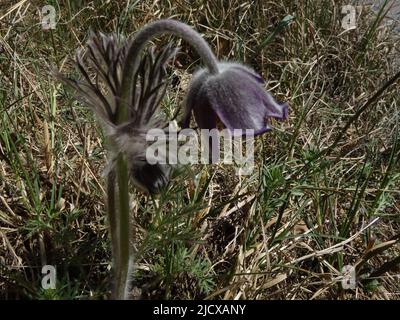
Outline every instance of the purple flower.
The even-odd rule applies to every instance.
[[[186,99],[185,108],[185,112],[181,126],[185,128],[189,126],[191,112],[193,112],[196,121],[199,127],[205,129],[212,129],[216,127],[219,119],[225,127],[231,130],[238,129],[253,129],[255,134],[258,135],[270,130],[267,119],[274,118],[282,121],[286,119],[288,115],[288,105],[285,103],[278,103],[263,87],[264,80],[253,70],[243,65],[236,63],[218,63],[219,73],[213,75],[204,69],[199,70],[194,76],[190,84]]]

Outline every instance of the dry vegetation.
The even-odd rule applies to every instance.
[[[130,37],[145,23],[161,18],[171,17],[188,23],[202,33],[220,58],[244,61],[267,78],[267,87],[276,97],[290,103],[289,121],[274,124],[276,130],[257,139],[257,169],[252,176],[237,178],[229,165],[184,167],[175,172],[175,178],[160,196],[151,198],[132,190],[132,219],[136,237],[131,241],[137,251],[131,297],[149,299],[160,298],[273,299],[399,299],[400,197],[399,81],[386,85],[398,71],[399,42],[389,30],[381,26],[381,17],[358,7],[357,29],[345,32],[341,26],[341,6],[348,2],[323,0],[243,1],[236,0],[184,1],[103,1],[55,0],[46,2],[56,8],[59,20],[55,30],[43,31],[40,24],[41,1],[13,1],[1,0],[0,16],[0,299],[106,299],[110,291],[110,247],[104,203],[104,138],[89,111],[73,99],[72,95],[47,73],[47,65],[57,66],[62,72],[77,75],[70,60],[76,49],[83,46],[90,31],[118,32]],[[185,43],[180,43],[181,50],[169,72],[171,83],[163,108],[168,115],[179,109],[190,75],[199,64],[198,58]],[[41,266],[46,264],[57,266],[57,289],[41,290]],[[346,265],[356,266],[358,286],[353,291],[341,288],[342,268]],[[287,26],[279,23],[288,15],[295,17]]]

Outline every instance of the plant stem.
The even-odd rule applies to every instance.
[[[115,299],[122,300],[127,299],[127,294],[129,282],[130,259],[129,228],[130,228],[129,213],[130,209],[129,204],[129,178],[128,165],[124,155],[120,153],[117,157],[116,172],[117,170],[118,198],[117,227],[118,229],[118,253],[115,265],[115,290],[114,295]],[[124,103],[120,103],[118,109],[117,120],[118,124],[124,123],[128,117],[128,106]]]
[[[130,257],[129,230],[129,210],[128,169],[127,163],[123,155],[119,154],[117,160],[117,171],[118,193],[119,212],[118,227],[119,234],[118,241],[118,247],[119,251],[118,260],[116,264],[116,277],[115,298],[121,300],[127,299],[127,292],[129,281]]]
[[[115,274],[118,269],[119,258],[118,258],[120,254],[118,236],[118,223],[116,197],[115,182],[116,184],[116,174],[114,169],[107,175],[107,208],[108,218],[110,229],[109,231],[110,233],[112,252],[113,261],[112,262]],[[116,287],[114,287],[113,292],[116,292]]]
[[[148,41],[160,34],[172,34],[182,38],[192,46],[199,55],[209,70],[211,74],[218,74],[218,61],[208,44],[201,36],[200,34],[184,23],[170,19],[163,19],[150,23],[145,26],[138,32],[130,45],[126,60],[126,64],[123,73],[120,95],[122,103],[126,103],[128,97],[130,92],[134,77],[139,65],[140,58],[140,53]],[[118,115],[118,121],[120,121],[124,115]],[[123,108],[122,113],[127,112],[127,108]]]

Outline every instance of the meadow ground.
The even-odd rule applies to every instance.
[[[400,220],[399,62],[399,39],[383,22],[388,4],[374,15],[367,7],[356,6],[356,27],[346,31],[342,25],[344,1],[317,0],[247,1],[232,0],[92,1],[69,0],[35,1],[1,0],[0,11],[0,299],[108,299],[111,287],[110,246],[105,208],[105,181],[102,175],[106,161],[103,135],[90,110],[75,101],[71,93],[48,74],[47,66],[51,65],[72,76],[78,76],[72,60],[75,50],[84,46],[90,31],[115,32],[131,37],[142,25],[160,18],[173,18],[186,22],[202,33],[219,58],[242,61],[250,65],[267,80],[266,87],[277,99],[288,102],[290,109],[287,122],[273,122],[274,130],[256,139],[256,169],[251,176],[238,177],[229,165],[185,166],[177,169],[169,186],[159,196],[149,197],[132,189],[132,244],[136,252],[131,298],[212,299],[400,299]],[[155,44],[159,45],[171,39],[182,48],[174,63],[168,68],[169,88],[161,108],[168,117],[179,110],[191,74],[200,64],[197,56],[185,43],[163,36]],[[41,9],[46,3],[56,8],[56,29],[42,30]],[[54,265],[57,271],[56,289],[42,289],[42,265]],[[356,277],[350,288],[342,283],[346,266],[354,268]]]

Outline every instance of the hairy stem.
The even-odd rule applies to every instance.
[[[110,228],[110,233],[112,252],[113,262],[112,260],[115,275],[116,277],[116,272],[119,268],[118,265],[120,252],[119,248],[118,231],[119,225],[118,218],[117,213],[118,215],[116,200],[116,188],[115,190],[116,182],[116,174],[114,169],[107,175],[107,206],[108,220]],[[116,284],[114,284],[113,294],[116,298]]]
[[[126,64],[123,73],[120,96],[122,103],[126,104],[136,72],[138,68],[140,59],[139,58],[142,50],[148,41],[161,34],[173,34],[187,41],[196,51],[212,74],[218,74],[218,62],[210,47],[200,34],[184,23],[175,20],[165,19],[150,23],[143,27],[137,34],[130,45],[126,59]],[[118,115],[118,122],[121,123],[123,119],[125,119],[128,112],[127,105],[120,107],[120,111]]]
[[[119,154],[117,161],[117,171],[118,193],[119,215],[117,220],[118,222],[118,248],[119,255],[117,256],[118,260],[116,264],[116,274],[115,297],[117,299],[122,300],[126,299],[129,279],[130,259],[129,230],[129,196],[128,183],[129,179],[128,174],[128,168],[126,160],[122,154]]]

